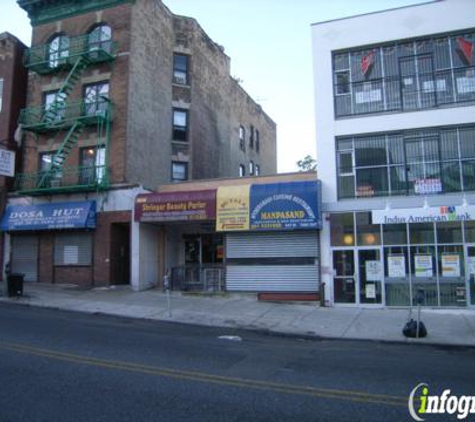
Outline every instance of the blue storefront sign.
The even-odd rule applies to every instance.
[[[287,230],[310,229],[321,229],[322,225],[321,216],[321,190],[319,181],[305,181],[303,182],[294,182],[254,185],[251,186],[250,195],[250,230]]]
[[[16,231],[39,230],[64,229],[78,229],[76,228],[90,229],[96,227],[96,201],[85,201],[81,202],[53,203],[34,205],[17,205],[7,206],[0,227],[0,231]]]

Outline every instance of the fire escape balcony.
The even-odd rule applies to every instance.
[[[103,97],[96,102],[81,101],[71,102],[62,102],[58,101],[49,106],[30,107],[22,110],[20,114],[19,121],[23,129],[37,133],[43,133],[66,129],[78,121],[87,126],[110,122],[112,119],[112,114],[113,106],[108,98]]]
[[[60,171],[54,170],[46,170],[30,173],[20,173],[16,175],[14,187],[14,191],[21,195],[37,195],[59,193],[66,193],[92,191],[100,191],[108,189],[110,185],[108,167],[104,165],[98,165],[96,166],[68,166],[62,167]]]
[[[23,60],[25,65],[28,69],[37,73],[43,75],[71,68],[79,57],[85,57],[91,64],[111,61],[115,59],[117,44],[111,40],[97,42],[92,40],[88,34],[83,36],[70,37],[68,48],[63,48],[58,50],[56,46],[48,43],[32,47],[26,50]]]

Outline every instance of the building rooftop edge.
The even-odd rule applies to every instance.
[[[389,12],[392,12],[398,10],[415,7],[442,2],[447,0],[429,0],[416,4],[397,7],[370,12],[358,14],[340,18],[326,20],[324,21],[312,23],[309,25],[312,27],[314,26],[327,24],[329,23],[358,18],[365,16]]]

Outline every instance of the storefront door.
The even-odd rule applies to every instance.
[[[333,251],[333,261],[334,277],[333,281],[334,291],[334,302],[337,303],[356,304],[356,285],[355,268],[355,257],[354,250],[347,250],[337,250]]]
[[[358,266],[359,302],[362,304],[382,304],[382,290],[383,270],[380,249],[373,248],[371,249],[360,249],[357,251],[358,255]]]
[[[468,245],[466,248],[466,274],[468,286],[469,295],[468,296],[470,301],[468,303],[473,306],[475,306],[475,245]]]

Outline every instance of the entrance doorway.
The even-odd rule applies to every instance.
[[[114,223],[111,227],[111,259],[110,263],[111,267],[111,284],[128,284],[130,281],[130,225],[127,223]]]
[[[466,274],[468,286],[469,295],[470,299],[470,305],[475,306],[475,245],[468,245],[466,252]]]
[[[357,249],[333,250],[333,259],[334,277],[333,281],[334,291],[334,302],[338,304],[375,304],[379,305],[383,303],[383,285],[382,287],[383,273],[381,255],[381,250],[378,248],[366,248],[362,249]]]

